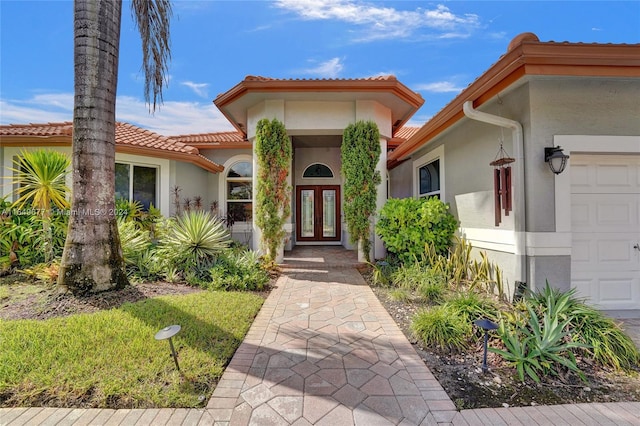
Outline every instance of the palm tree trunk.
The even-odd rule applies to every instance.
[[[128,284],[123,262],[114,208],[115,128],[115,106],[117,83],[121,12],[121,0],[76,0],[74,4],[74,67],[75,89],[72,155],[73,178],[71,212],[58,283],[64,289],[78,295],[121,288]]]

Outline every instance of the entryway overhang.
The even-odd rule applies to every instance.
[[[348,102],[369,101],[381,105],[389,110],[391,117],[390,135],[384,135],[388,138],[393,137],[396,131],[408,121],[423,104],[424,100],[420,94],[413,91],[403,84],[394,76],[384,76],[356,79],[276,79],[263,77],[247,76],[244,80],[226,92],[221,94],[213,102],[227,119],[246,137],[250,137],[254,129],[250,129],[248,111],[263,102],[276,99],[285,102]]]

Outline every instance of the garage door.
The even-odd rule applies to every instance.
[[[586,297],[590,303],[602,309],[640,309],[640,155],[571,155],[571,168],[572,275],[572,285],[581,297]]]

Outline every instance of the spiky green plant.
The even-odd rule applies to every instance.
[[[26,206],[30,206],[42,220],[43,245],[45,262],[49,262],[53,258],[54,252],[53,237],[51,226],[52,208],[65,209],[69,206],[66,196],[70,191],[65,182],[71,160],[64,154],[56,151],[41,150],[29,151],[23,150],[14,161],[14,167],[10,169],[14,174],[12,181],[16,186],[15,193],[19,196],[12,207],[22,209]]]
[[[515,366],[521,381],[524,381],[525,373],[539,384],[541,375],[559,375],[559,369],[563,367],[576,373],[581,379],[586,381],[586,377],[577,365],[574,351],[589,348],[587,344],[571,340],[570,318],[566,318],[562,315],[564,303],[557,304],[553,303],[553,308],[541,308],[535,298],[524,299],[526,310],[524,321],[517,321],[513,323],[506,322],[504,318],[499,322],[498,334],[504,345],[504,349],[490,348],[491,351],[500,355],[507,361]]]
[[[127,221],[123,219],[118,219],[118,230],[122,247],[123,257],[124,261],[129,265],[135,265],[144,252],[148,250],[151,245],[151,240],[148,231],[138,229],[133,221]]]
[[[172,262],[175,266],[194,267],[202,263],[207,263],[211,261],[230,244],[230,235],[223,222],[206,211],[191,211],[170,220],[168,224],[162,246],[163,253],[171,258]]]

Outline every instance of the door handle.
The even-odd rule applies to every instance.
[[[632,247],[635,249],[640,251],[640,244],[636,244]]]

